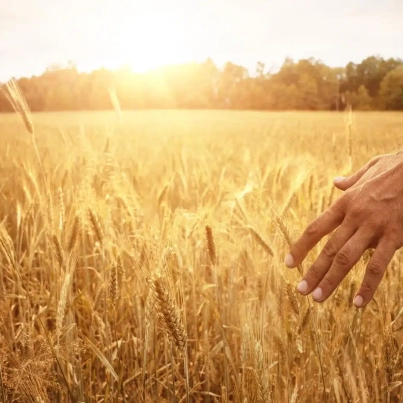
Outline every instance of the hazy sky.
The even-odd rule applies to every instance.
[[[144,70],[171,63],[205,59],[209,56],[219,65],[228,60],[241,64],[253,70],[257,61],[263,61],[269,66],[280,65],[287,55],[296,59],[313,56],[331,65],[343,65],[350,60],[359,61],[373,53],[386,57],[403,57],[403,0],[168,0],[0,0],[0,81],[13,76],[40,74],[49,64],[74,60],[80,68],[87,70],[103,66],[113,68],[128,62],[135,70]]]

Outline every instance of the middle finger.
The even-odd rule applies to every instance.
[[[298,291],[302,294],[308,294],[314,290],[315,288],[325,276],[332,264],[333,260],[339,251],[354,234],[356,229],[345,222],[341,224],[341,225],[327,242],[318,257],[304,277],[298,286]]]

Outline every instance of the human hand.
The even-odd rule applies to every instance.
[[[354,298],[354,305],[360,308],[365,307],[371,300],[395,252],[403,246],[403,152],[398,153],[379,156],[372,159],[352,176],[335,178],[334,185],[345,192],[340,198],[309,225],[291,249],[285,261],[286,266],[293,268],[300,264],[306,257],[308,253],[323,237],[336,229],[313,264],[297,287],[298,291],[304,295],[312,294],[313,299],[318,302],[323,302],[330,296],[367,249],[376,248],[366,268],[365,275],[360,288]]]

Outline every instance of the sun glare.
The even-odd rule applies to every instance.
[[[115,67],[124,65],[129,66],[134,72],[146,72],[167,65],[192,61],[198,49],[193,47],[191,41],[186,34],[193,28],[186,25],[185,18],[182,19],[175,15],[175,19],[168,15],[145,15],[134,23],[130,21],[120,21],[120,24],[115,27],[111,36],[105,40],[109,42],[113,39],[114,45],[107,48],[112,49],[111,59],[107,62]]]

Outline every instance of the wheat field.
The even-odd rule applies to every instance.
[[[403,113],[279,113],[215,111],[146,111],[138,112],[96,112],[33,114],[31,127],[16,114],[0,114],[0,267],[0,402],[326,402],[397,402],[403,397],[401,345],[403,329],[401,255],[398,251],[374,299],[363,311],[355,309],[351,300],[360,282],[368,255],[364,256],[330,299],[321,305],[294,292],[301,274],[283,265],[291,241],[342,192],[332,186],[332,178],[358,168],[374,155],[390,152],[402,144]],[[323,246],[325,239],[309,255],[301,268],[306,271]]]

